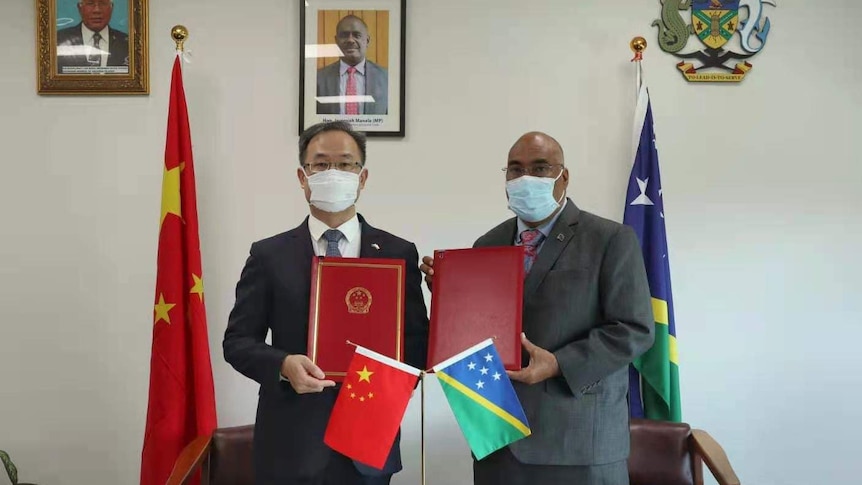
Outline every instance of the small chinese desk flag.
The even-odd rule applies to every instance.
[[[422,371],[357,345],[325,431],[324,441],[330,448],[361,463],[380,469],[384,466],[397,434],[411,396]]]

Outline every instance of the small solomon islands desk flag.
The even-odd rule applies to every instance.
[[[531,432],[525,414],[494,345],[492,339],[488,339],[433,367],[434,371],[466,440],[476,458],[481,459],[513,442],[529,436]]]
[[[329,447],[359,462],[379,469],[383,468],[397,434],[411,396],[422,371],[357,345],[325,431],[324,441]]]

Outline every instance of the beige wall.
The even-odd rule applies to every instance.
[[[746,482],[781,485],[852,482],[862,471],[854,453],[860,433],[857,404],[862,399],[859,352],[862,174],[857,146],[862,125],[858,29],[862,7],[849,0],[818,2],[786,0],[771,12],[773,27],[767,47],[742,86],[690,85],[675,70],[676,59],[659,51],[650,22],[659,15],[659,1],[481,0],[411,0],[408,13],[407,138],[369,143],[370,180],[359,207],[373,224],[415,241],[424,255],[438,248],[462,247],[507,216],[501,172],[508,146],[525,130],[546,130],[562,141],[573,177],[570,194],[582,208],[620,220],[628,173],[634,91],[628,39],[642,33],[650,42],[645,63],[654,106],[661,161],[680,347],[684,418],[719,438]],[[168,29],[177,22],[189,26],[194,61],[185,72],[196,159],[204,271],[220,424],[234,425],[253,421],[257,389],[223,362],[220,345],[235,283],[251,242],[297,225],[307,211],[296,182],[298,2],[279,0],[150,1],[152,95],[148,97],[40,97],[35,94],[34,7],[30,0],[5,0],[0,3],[0,44],[6,46],[0,72],[0,445],[17,459],[23,480],[44,484],[133,484],[137,481],[146,405],[162,161],[172,48]],[[429,381],[428,454],[429,484],[460,484],[470,480],[469,454],[435,381]],[[418,483],[418,401],[405,417],[405,470],[394,483]]]

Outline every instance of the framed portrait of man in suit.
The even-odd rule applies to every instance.
[[[39,94],[149,94],[148,61],[147,0],[36,0],[38,43],[37,53],[38,89]]]
[[[406,0],[309,0],[300,2],[300,49],[299,132],[320,121],[347,120],[353,127],[369,136],[386,136],[403,137],[405,133],[405,14]]]

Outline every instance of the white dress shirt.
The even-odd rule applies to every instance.
[[[342,257],[358,258],[360,254],[360,249],[361,229],[358,217],[355,213],[352,218],[335,228],[331,228],[323,222],[311,215],[308,221],[310,235],[316,256],[325,256],[328,242],[323,236],[325,232],[330,229],[335,229],[340,231],[345,236],[339,240],[338,247]]]
[[[364,96],[366,93],[366,60],[364,59],[355,66],[356,70],[354,76],[356,83],[356,96]],[[340,61],[339,92],[341,96],[347,96],[347,84],[349,75],[347,71],[350,66],[342,60]],[[340,102],[340,114],[345,114],[345,101]],[[364,103],[359,102],[359,114],[364,114]]]
[[[109,40],[109,27],[105,26],[99,33],[101,37],[99,43],[100,56],[101,58],[100,63],[98,67],[106,67],[110,51]],[[96,33],[88,28],[82,22],[82,35],[85,55],[90,53],[97,54],[89,49],[94,49],[93,38]]]

